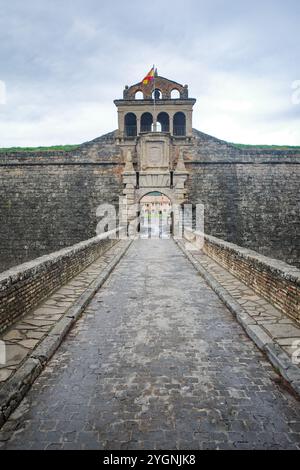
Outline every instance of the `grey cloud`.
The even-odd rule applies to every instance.
[[[13,135],[7,135],[6,122],[15,122],[16,126],[45,119],[47,115],[56,116],[59,126],[63,126],[61,115],[74,109],[82,113],[96,102],[106,108],[113,99],[122,95],[123,86],[140,80],[154,61],[158,65],[160,74],[190,85],[191,94],[212,99],[214,95],[214,82],[216,77],[223,75],[231,77],[242,85],[254,79],[261,79],[267,87],[274,88],[274,95],[269,94],[268,99],[276,102],[275,90],[279,89],[283,100],[289,92],[287,88],[292,81],[300,79],[298,61],[300,46],[298,20],[300,12],[300,3],[295,0],[264,0],[254,0],[251,4],[237,0],[209,0],[163,1],[153,0],[149,2],[112,0],[108,2],[96,0],[44,0],[10,1],[0,0],[0,80],[6,81],[9,99],[7,105],[0,107],[0,146],[13,141]],[[276,119],[282,119],[283,126],[299,122],[298,109],[287,104],[276,112]],[[245,116],[233,111],[232,118],[236,120],[237,130],[248,124],[255,140],[255,123],[251,119],[240,122]],[[257,100],[257,112],[263,127],[263,114],[259,108],[258,96],[252,94],[253,101]],[[31,135],[27,137],[33,143],[43,141],[43,135]],[[66,131],[66,142],[74,138],[68,127]],[[272,113],[265,113],[265,119],[272,119]],[[204,115],[200,117],[203,123],[209,117]],[[211,129],[211,134],[218,135],[217,129]],[[91,121],[91,132],[96,124]],[[235,99],[235,93],[233,89],[231,99]],[[97,134],[101,133],[102,128],[97,128]],[[82,141],[88,136],[83,132]],[[111,122],[111,128],[115,127],[115,122]],[[230,135],[222,137],[232,140]],[[99,123],[105,119],[99,116]],[[269,134],[269,123],[266,128]]]

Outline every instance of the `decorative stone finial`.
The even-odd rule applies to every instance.
[[[127,152],[125,160],[125,163],[124,172],[128,173],[133,172],[134,172],[134,169],[132,159],[132,153],[130,149],[128,149]]]
[[[175,170],[175,172],[186,172],[186,169],[183,156],[183,151],[181,150],[179,154],[179,155],[177,163]]]

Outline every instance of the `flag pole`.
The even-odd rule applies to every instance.
[[[155,90],[155,64],[153,64],[153,74],[154,72],[153,79],[153,92],[154,104],[154,108],[153,125],[153,131],[156,132],[156,127],[157,127],[155,115],[156,111],[156,107]],[[155,125],[154,123],[155,121]]]

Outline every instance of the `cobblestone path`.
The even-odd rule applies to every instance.
[[[28,448],[41,449],[217,449],[300,449],[300,403],[291,395],[269,363],[244,332],[231,314],[200,276],[172,240],[137,240],[100,290],[21,404],[4,427],[1,437],[4,449]]]

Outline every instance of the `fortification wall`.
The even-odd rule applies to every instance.
[[[76,243],[94,236],[97,223],[96,208],[103,202],[117,204],[123,189],[121,174],[123,166],[123,158],[115,141],[115,131],[83,145],[73,152],[44,152],[0,154],[0,272],[13,266]],[[184,155],[189,175],[187,186],[189,202],[205,204],[205,231],[212,235],[295,265],[300,266],[299,228],[300,212],[299,174],[300,154],[294,151],[280,151],[253,149],[240,150],[228,143],[194,130],[194,147],[187,147]]]
[[[202,203],[205,207],[205,229],[207,233],[245,247],[251,248],[267,256],[284,260],[291,264],[300,265],[300,248],[299,239],[300,217],[299,184],[299,165],[294,164],[223,164],[197,164],[187,165],[191,172],[188,183],[189,199],[193,204]]]
[[[201,203],[205,205],[205,229],[206,233],[254,250],[266,256],[280,259],[288,263],[300,266],[300,246],[299,239],[300,217],[300,197],[299,186],[300,154],[295,151],[253,150],[240,150],[225,142],[220,141],[197,131],[195,145],[188,159],[186,166],[189,172],[188,189],[189,202],[194,204]]]
[[[97,223],[96,210],[101,203],[111,203],[117,205],[119,196],[122,192],[120,157],[114,143],[101,144],[102,150],[100,157],[91,144],[83,147],[82,151],[73,154],[62,152],[50,152],[0,155],[0,212],[1,216],[0,237],[0,272],[16,265],[95,236]]]

